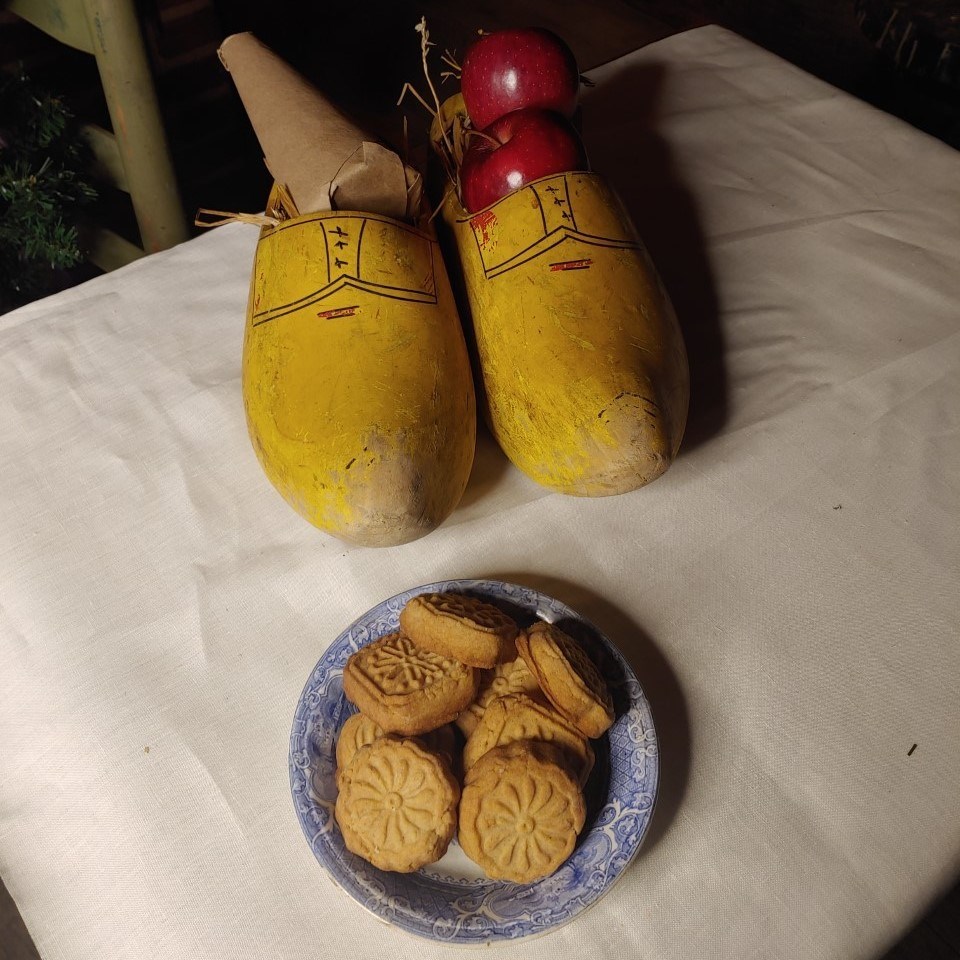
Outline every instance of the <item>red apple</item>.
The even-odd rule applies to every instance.
[[[479,135],[471,136],[460,170],[462,196],[467,212],[476,212],[531,181],[548,175],[587,168],[587,158],[581,142],[571,123],[559,114],[543,109],[525,109],[512,112],[498,119]]]
[[[461,88],[467,110],[475,129],[485,129],[490,123],[515,110],[533,107],[552,110],[571,118],[576,107],[579,91],[579,73],[574,55],[565,42],[550,31],[536,28],[497,31],[482,36],[469,47],[462,63]]]

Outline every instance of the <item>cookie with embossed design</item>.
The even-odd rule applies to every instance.
[[[385,732],[382,727],[363,713],[357,713],[350,716],[344,723],[337,738],[336,749],[337,775],[338,779],[353,757],[360,748],[383,736]]]
[[[349,657],[343,671],[343,694],[362,712],[388,732],[410,735],[421,734],[453,721],[475,697],[478,679],[475,670],[459,661],[423,648],[398,631],[387,635],[363,647]]]
[[[387,734],[381,726],[363,713],[357,713],[350,716],[345,722],[339,733],[336,744],[337,778],[338,782],[343,771],[360,748]],[[460,761],[455,730],[452,724],[448,723],[419,735],[415,738],[427,749],[444,757],[452,769],[459,767]]]
[[[534,675],[547,698],[559,712],[585,736],[593,738],[601,736],[613,723],[614,713],[611,695],[605,682],[596,667],[578,642],[553,624],[539,621],[517,636],[517,649]]]
[[[543,742],[517,741],[486,752],[467,773],[460,803],[458,837],[461,848],[491,878],[527,883],[553,873],[569,857],[585,821],[585,804],[582,792],[555,746]]]
[[[521,692],[535,698],[542,698],[538,682],[522,658],[518,656],[508,662],[498,664],[490,670],[481,671],[477,697],[456,720],[456,724],[466,737],[470,736],[479,722],[488,704],[498,697]]]
[[[347,848],[380,869],[399,872],[412,872],[443,857],[456,829],[460,788],[445,759],[426,749],[417,740],[385,735],[358,749],[340,776],[335,815]]]
[[[490,702],[477,726],[466,742],[463,754],[464,769],[468,771],[491,749],[518,741],[535,741],[548,742],[560,750],[567,764],[582,787],[594,765],[594,753],[586,738],[548,704],[534,699],[524,694],[514,694],[496,698]]]
[[[350,716],[344,723],[337,738],[336,755],[338,773],[346,767],[359,748],[387,734],[382,727],[363,713],[357,713]],[[457,746],[456,735],[453,725],[448,723],[419,735],[417,739],[429,750],[444,755],[452,767],[457,757]]]
[[[511,643],[518,634],[518,627],[514,620],[497,607],[475,598],[457,594],[434,593],[415,596],[407,602],[400,614],[400,629],[421,647],[478,668],[491,668],[513,653]]]

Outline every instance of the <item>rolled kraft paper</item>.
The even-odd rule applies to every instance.
[[[219,50],[220,59],[230,73],[264,153],[266,165],[277,182],[285,185],[300,213],[337,209],[353,209],[403,219],[415,217],[419,209],[418,174],[406,167],[396,153],[371,141],[369,135],[345,116],[305,78],[250,33],[237,33],[225,39]]]
[[[377,143],[365,141],[344,162],[329,189],[330,209],[367,211],[402,219],[415,220],[420,210],[422,179],[412,168],[404,165],[396,153]]]
[[[597,174],[573,172],[539,179],[473,215],[466,212],[452,191],[443,207],[443,218],[453,237],[462,272],[482,378],[484,413],[496,439],[511,461],[532,479],[554,491],[581,496],[613,495],[637,489],[660,476],[674,460],[684,431],[689,403],[689,375],[684,341],[670,301],[625,209],[607,184]]]

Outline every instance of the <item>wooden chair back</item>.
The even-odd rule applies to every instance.
[[[91,146],[97,178],[129,194],[142,243],[136,245],[106,226],[93,229],[88,259],[103,270],[110,270],[150,253],[163,250],[189,238],[190,231],[183,207],[140,23],[133,0],[9,0],[5,8],[30,23],[59,42],[92,55],[96,60],[110,119],[112,131],[95,124],[85,124],[81,133]]]

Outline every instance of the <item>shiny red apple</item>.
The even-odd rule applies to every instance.
[[[476,212],[533,180],[556,173],[588,169],[587,157],[581,142],[571,123],[559,114],[543,109],[525,109],[512,112],[498,119],[479,135],[472,135],[460,168],[461,197],[468,212]]]
[[[485,129],[490,123],[515,110],[533,107],[552,110],[571,118],[576,108],[579,91],[579,73],[573,52],[561,38],[544,28],[501,30],[483,35],[468,48],[463,60],[461,74],[461,90],[467,110],[475,129]]]

